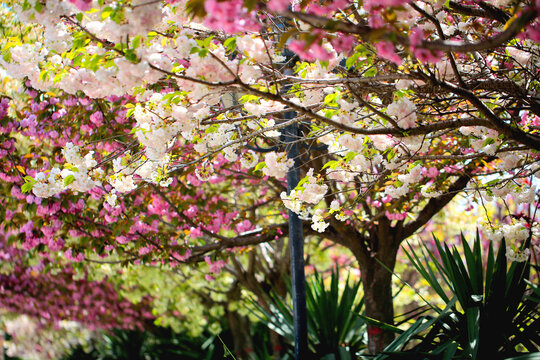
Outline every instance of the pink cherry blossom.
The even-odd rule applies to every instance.
[[[391,42],[387,41],[380,41],[374,44],[377,50],[378,55],[385,59],[390,61],[398,65],[402,65],[402,60],[395,52],[394,46]]]

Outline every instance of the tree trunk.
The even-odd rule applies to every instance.
[[[250,322],[248,318],[239,314],[236,312],[227,312],[228,325],[232,334],[234,346],[234,350],[235,356],[240,359],[248,359],[253,351],[254,350],[251,336],[250,331]]]
[[[365,307],[365,312],[366,316],[388,324],[393,324],[393,319],[394,315],[393,308],[392,283],[392,273],[378,263],[375,259],[371,258],[364,266],[360,266],[362,280],[364,293]],[[368,325],[368,349],[370,354],[379,354],[393,340],[394,335],[391,331],[386,331],[375,325]],[[395,262],[395,256],[383,258],[379,258],[389,269],[393,270]]]
[[[357,260],[361,275],[364,294],[365,316],[389,324],[393,324],[393,306],[392,280],[397,254],[400,244],[405,237],[403,229],[403,222],[394,223],[383,217],[370,227],[369,232],[361,233],[354,227],[332,220],[330,229],[327,233],[328,238],[346,247],[351,251]],[[394,334],[371,324],[368,328],[368,349],[370,354],[379,354],[393,340]]]
[[[253,351],[253,341],[250,332],[251,328],[249,319],[245,316],[240,315],[237,311],[229,311],[225,305],[227,321],[233,338],[234,352],[238,359],[248,359]],[[238,301],[241,297],[241,290],[239,284],[236,282],[227,293],[227,303],[230,303],[234,301]]]
[[[391,227],[389,222],[381,220],[378,226],[371,231],[369,238],[363,237],[357,233],[356,241],[349,247],[357,259],[361,273],[365,304],[365,316],[389,324],[393,324],[394,313],[393,308],[392,277],[400,242],[399,230]],[[394,333],[386,331],[375,325],[368,325],[368,349],[370,354],[379,354],[394,339]]]

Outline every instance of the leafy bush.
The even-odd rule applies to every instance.
[[[190,359],[197,359],[204,360],[232,358],[227,356],[227,351],[218,337],[214,335],[203,337],[194,338],[184,334],[175,333],[168,329],[162,328],[155,328],[153,332],[133,330],[118,330],[108,333],[104,333],[93,341],[87,350],[79,346],[73,349],[71,353],[64,357],[64,360],[137,360]]]
[[[439,254],[439,258],[423,244],[420,255],[410,249],[405,252],[415,267],[446,304],[445,310],[432,306],[437,313],[437,317],[427,316],[421,317],[406,331],[387,347],[385,352],[376,357],[377,360],[389,359],[505,359],[519,355],[523,351],[535,353],[540,345],[540,316],[538,310],[540,299],[540,292],[537,286],[529,282],[531,266],[530,261],[514,262],[507,266],[506,249],[504,239],[495,256],[492,243],[488,246],[487,255],[483,252],[481,242],[477,233],[472,250],[462,235],[463,257],[454,246],[451,250],[447,245],[442,245],[435,237],[435,243]],[[422,339],[412,350],[403,351],[412,344],[413,339]],[[532,355],[520,355],[515,359],[531,359],[539,354]],[[446,293],[441,282],[450,289],[450,295]]]
[[[320,359],[352,359],[361,348],[365,347],[366,337],[366,324],[359,315],[363,310],[364,303],[363,298],[358,297],[358,291],[361,285],[361,280],[351,282],[348,275],[342,290],[340,290],[339,270],[337,268],[332,271],[329,287],[326,286],[320,274],[316,272],[306,283],[306,300],[308,324],[308,347]],[[261,319],[268,327],[284,337],[292,346],[294,339],[293,313],[291,307],[286,300],[274,294],[271,297],[271,312],[266,311],[262,306],[255,304],[257,308],[262,314]]]

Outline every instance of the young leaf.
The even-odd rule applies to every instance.
[[[29,182],[26,182],[26,183],[22,185],[21,190],[22,193],[30,193],[32,189],[34,184]]]
[[[261,169],[266,167],[267,166],[265,162],[261,162],[259,163],[255,166],[254,171],[256,171],[261,170]]]
[[[67,176],[64,180],[64,185],[67,186],[68,186],[75,181],[75,179],[74,175],[71,175]]]

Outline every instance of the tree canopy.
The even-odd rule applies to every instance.
[[[539,1],[443,1],[439,0],[291,1],[191,0],[187,1],[26,0],[8,2],[3,11],[2,65],[10,76],[21,80],[22,93],[1,99],[2,193],[9,195],[1,198],[4,232],[28,251],[62,254],[65,259],[76,262],[110,255],[124,263],[165,263],[173,266],[204,261],[208,267],[208,281],[238,254],[257,244],[279,241],[287,237],[287,208],[303,217],[306,236],[330,239],[352,250],[362,274],[367,316],[392,323],[391,273],[400,243],[415,233],[458,194],[464,194],[464,201],[481,205],[495,196],[529,206],[529,211],[499,223],[488,221],[481,231],[492,239],[507,238],[516,261],[539,251],[539,225],[537,221],[540,133],[539,64]],[[291,167],[300,167],[303,180],[288,194],[284,178]],[[372,328],[369,349],[379,351],[390,339]],[[292,143],[300,144],[299,157],[286,156]],[[522,246],[527,239],[534,239],[529,249]]]

